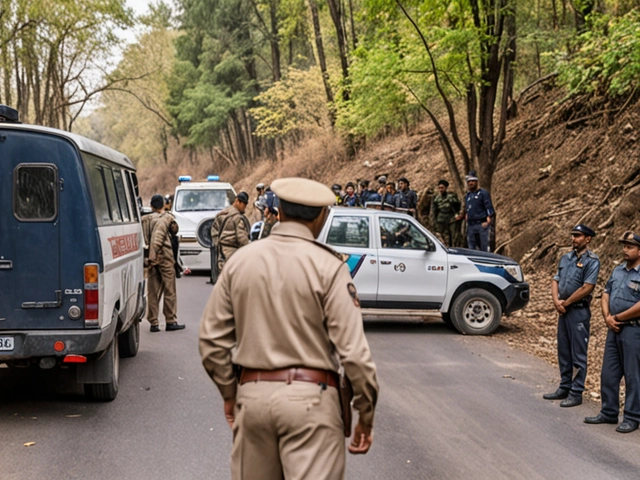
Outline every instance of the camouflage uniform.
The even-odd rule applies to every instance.
[[[455,218],[460,211],[461,203],[457,196],[454,192],[446,191],[445,195],[437,194],[433,196],[432,203],[431,214],[435,229],[442,237],[447,246],[461,246],[462,239],[460,231],[461,221],[456,221]]]

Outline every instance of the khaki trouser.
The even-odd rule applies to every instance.
[[[148,279],[148,304],[147,319],[153,325],[158,325],[159,305],[161,297],[164,295],[163,312],[167,324],[176,323],[177,300],[176,289],[176,275],[173,262],[163,262],[156,266],[149,268]]]
[[[288,480],[324,480],[343,479],[345,466],[345,442],[337,388],[329,387],[325,389],[314,383],[293,381],[290,385],[284,382],[263,382],[248,382],[238,388],[233,434],[234,438],[231,463],[232,479],[237,480],[280,480],[284,478]]]
[[[229,259],[238,249],[237,247],[225,245],[221,245],[220,247],[222,251],[222,257],[218,256],[218,273],[221,272],[225,262],[229,260]]]

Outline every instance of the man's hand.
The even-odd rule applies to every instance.
[[[615,332],[620,332],[620,328],[621,322],[616,321],[613,316],[609,314],[605,317],[605,321],[608,328]]]
[[[554,305],[556,309],[560,314],[564,314],[566,313],[566,309],[564,305],[564,301],[558,300],[559,301],[554,301]]]
[[[358,422],[354,430],[353,437],[348,449],[351,454],[366,454],[370,448],[372,443],[372,432],[370,427],[366,427],[362,425]]]
[[[191,269],[187,267],[187,268],[184,269],[183,272],[184,275],[190,275],[192,273]]]
[[[229,424],[230,428],[233,428],[233,424],[235,419],[235,411],[234,413],[236,403],[235,399],[230,399],[232,400],[225,400],[224,403],[224,411],[225,417],[227,421]]]

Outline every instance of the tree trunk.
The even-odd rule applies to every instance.
[[[270,35],[271,56],[272,60],[273,81],[277,82],[281,80],[281,57],[280,50],[278,29],[277,6],[276,0],[271,0],[269,4],[270,10],[270,26],[271,30]]]
[[[329,75],[327,70],[327,66],[319,20],[318,8],[315,0],[308,0],[311,13],[318,59],[318,63],[321,70],[327,101],[329,104],[333,104],[334,98],[331,86],[329,82]],[[334,124],[335,120],[334,115],[331,115],[331,123]]]
[[[349,100],[349,91],[346,84],[348,80],[349,75],[348,71],[349,67],[347,55],[346,36],[343,27],[343,14],[341,10],[339,0],[327,0],[332,20],[335,27],[339,54],[343,78],[345,85],[342,91],[344,100]]]

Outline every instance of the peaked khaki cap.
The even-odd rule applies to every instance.
[[[288,202],[313,207],[322,207],[332,205],[336,202],[336,197],[330,188],[323,184],[313,180],[302,178],[293,177],[278,179],[271,184],[271,188],[278,198]]]

